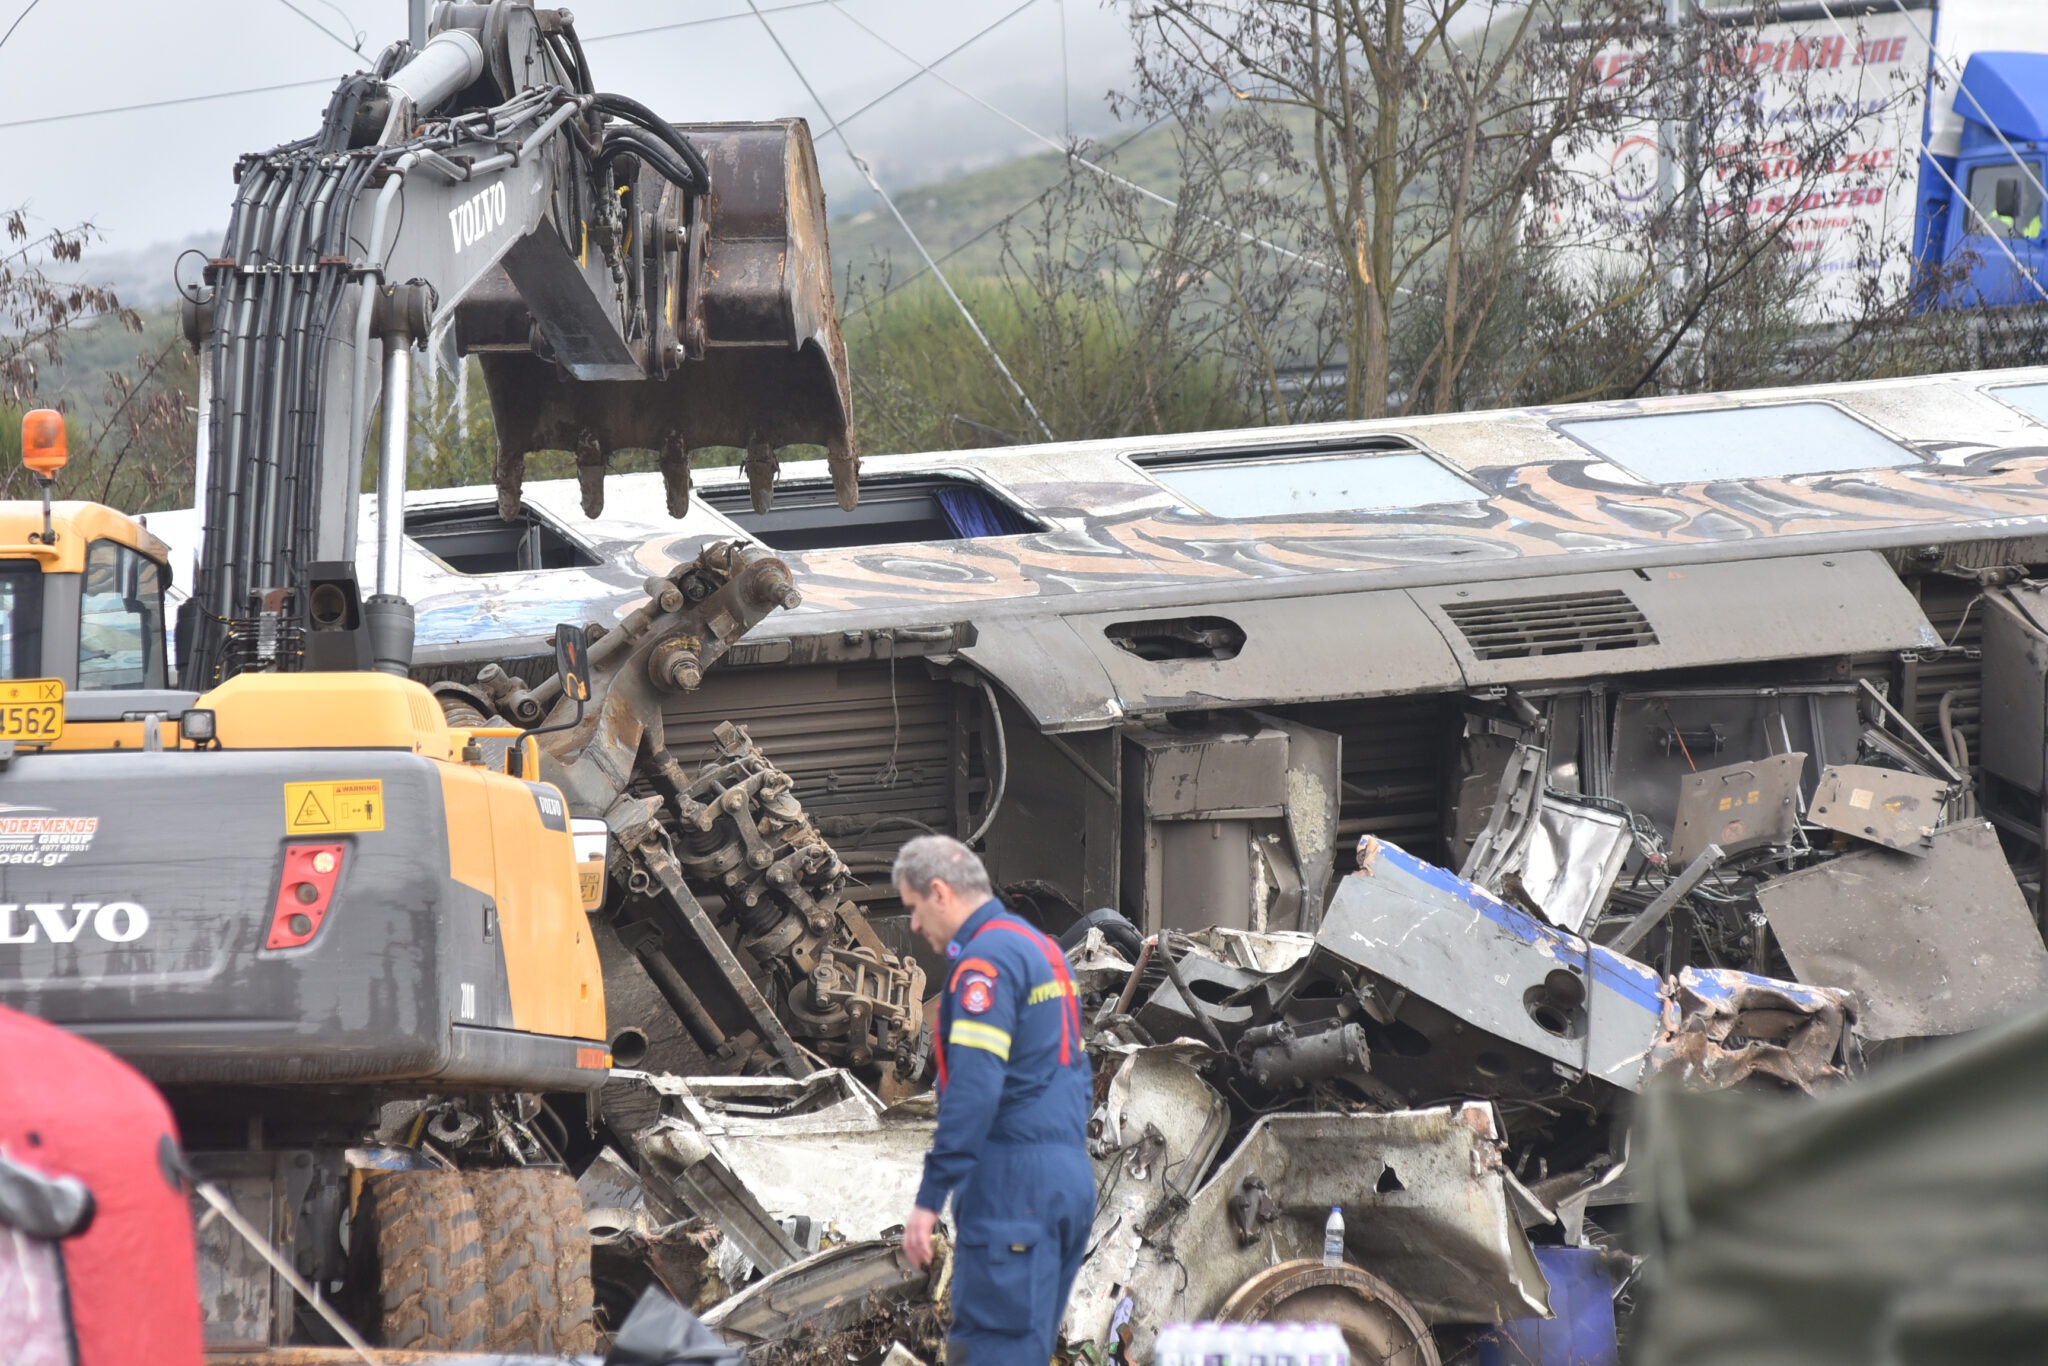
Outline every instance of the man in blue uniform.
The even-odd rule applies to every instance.
[[[893,880],[918,932],[947,959],[936,1034],[939,1098],[937,1131],[903,1241],[907,1255],[920,1268],[930,1260],[932,1232],[949,1193],[954,1201],[953,1321],[948,1354],[949,1366],[1046,1366],[1095,1214],[1095,1186],[1085,1147],[1085,1126],[1092,1103],[1092,1076],[1081,1045],[1079,1001],[1063,954],[1054,942],[1010,914],[994,896],[982,862],[965,844],[945,836],[923,836],[905,844],[894,863]]]

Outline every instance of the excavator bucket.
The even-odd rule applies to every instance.
[[[689,506],[689,453],[706,446],[743,448],[756,508],[768,508],[782,446],[824,446],[841,507],[856,505],[858,457],[851,424],[847,355],[838,324],[826,228],[825,201],[808,124],[794,118],[754,123],[678,124],[711,169],[710,193],[686,196],[646,171],[634,182],[630,220],[615,276],[629,299],[644,294],[644,335],[631,339],[643,378],[575,378],[565,374],[506,271],[485,280],[457,306],[457,348],[479,354],[497,426],[499,510],[516,516],[525,457],[532,450],[575,452],[587,515],[601,511],[603,474],[613,451],[636,449],[657,452],[672,516],[682,516]]]

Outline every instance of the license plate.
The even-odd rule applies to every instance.
[[[0,680],[0,740],[34,744],[53,741],[61,737],[64,727],[64,683],[57,679],[30,679],[26,680]]]

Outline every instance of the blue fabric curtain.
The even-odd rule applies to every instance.
[[[1030,533],[1038,529],[1019,514],[978,487],[970,484],[936,485],[931,491],[958,539],[969,539]]]

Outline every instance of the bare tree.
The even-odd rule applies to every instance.
[[[67,372],[66,353],[90,333],[104,328],[141,336],[146,320],[122,303],[111,288],[77,277],[95,230],[89,225],[51,229],[35,227],[24,208],[4,214],[5,252],[0,255],[0,402],[10,428],[0,445],[13,449],[13,423],[23,409],[48,405],[68,411],[71,459],[56,482],[61,496],[95,500],[135,512],[190,504],[194,448],[195,360],[171,320],[160,317],[147,326],[146,349],[82,386]],[[25,497],[34,490],[25,473],[11,460],[0,479],[0,497]],[[104,344],[86,348],[108,363]]]
[[[59,361],[62,341],[71,329],[107,318],[135,331],[142,330],[139,316],[122,306],[111,288],[51,277],[50,269],[79,262],[94,231],[89,223],[72,229],[38,229],[31,224],[26,210],[18,208],[4,213],[5,249],[0,254],[0,400],[19,407],[34,397],[43,368]]]
[[[1802,78],[1843,59],[1839,37],[1760,44],[1767,9],[1665,31],[1647,0],[1137,0],[1130,15],[1140,48],[1126,108],[1171,120],[1181,157],[1180,202],[1216,231],[1188,237],[1209,303],[1234,323],[1221,344],[1265,392],[1267,416],[1282,421],[1608,396],[1798,371],[1867,354],[1849,342],[1896,323],[1908,308],[1903,290],[1873,293],[1836,321],[1832,343],[1812,344],[1810,245],[1800,237],[1829,196],[1858,195],[1855,151],[1869,105],[1803,94]],[[1632,141],[1664,142],[1665,183],[1618,195],[1609,151]],[[1912,98],[1902,79],[1881,97]]]

